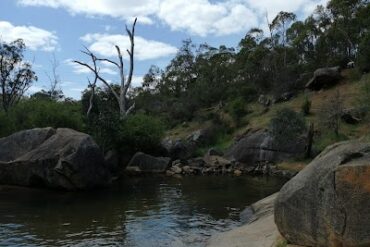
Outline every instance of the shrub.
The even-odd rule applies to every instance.
[[[306,130],[306,125],[304,117],[300,114],[288,108],[283,108],[277,112],[270,122],[270,130],[274,138],[280,142],[288,142],[294,140],[303,134]]]
[[[117,134],[118,138],[117,141],[118,149],[126,153],[133,153],[139,151],[151,154],[155,154],[160,152],[160,143],[165,131],[164,125],[160,119],[152,116],[141,114],[135,114],[122,121],[119,127],[119,130]]]
[[[362,40],[359,46],[359,49],[357,61],[360,71],[365,72],[370,72],[370,45],[369,47],[370,39],[370,33],[367,33]]]
[[[22,101],[11,109],[8,114],[2,113],[0,117],[3,121],[0,125],[0,132],[2,136],[10,134],[14,132],[27,129],[47,127],[60,128],[71,128],[79,131],[83,131],[83,124],[80,112],[80,105],[72,102],[60,102],[44,99],[27,99]]]
[[[242,118],[247,112],[246,108],[246,104],[245,100],[241,97],[238,97],[229,103],[228,111],[234,120],[239,124]]]
[[[303,103],[301,107],[302,113],[306,116],[310,114],[311,107],[312,103],[309,99],[308,96],[306,96]]]

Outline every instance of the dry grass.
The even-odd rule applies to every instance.
[[[277,164],[277,168],[280,170],[285,170],[289,171],[298,172],[305,168],[307,164],[308,163],[303,161],[299,162],[293,162],[286,161],[288,162],[284,162]]]

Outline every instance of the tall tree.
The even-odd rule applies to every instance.
[[[24,56],[25,46],[23,40],[19,39],[10,43],[0,42],[0,79],[1,101],[1,106],[6,113],[12,106],[18,102],[29,88],[32,85],[33,81],[37,81],[37,77],[30,63],[23,61]]]

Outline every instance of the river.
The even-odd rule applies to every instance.
[[[255,177],[244,176],[240,177],[223,176],[170,178],[157,176],[153,177],[127,178],[108,189],[86,192],[67,192],[10,187],[6,186],[0,187],[0,246],[99,246],[156,247],[169,246],[173,247],[190,246],[204,246],[207,239],[213,234],[231,229],[241,224],[239,218],[239,214],[246,206],[279,190],[285,181],[277,178]]]

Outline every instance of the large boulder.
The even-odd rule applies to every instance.
[[[133,157],[126,168],[126,171],[130,173],[165,173],[167,169],[168,169],[170,165],[171,159],[167,157],[155,157],[141,152],[137,152]]]
[[[249,166],[253,166],[259,162],[269,162],[274,163],[289,159],[298,157],[302,156],[305,152],[305,148],[306,144],[304,139],[298,139],[292,142],[278,143],[273,139],[269,131],[265,130],[252,130],[241,138],[226,152],[225,157],[230,160],[240,162]]]
[[[370,148],[370,144],[357,141],[337,143],[329,147],[323,152],[303,170],[285,185],[281,190],[275,204],[275,221],[281,234],[291,243],[306,246],[350,247],[355,246],[370,246]]]
[[[0,184],[27,186],[32,186],[56,188],[72,190],[77,189],[86,189],[108,184],[110,178],[110,174],[104,163],[104,158],[102,153],[97,145],[89,135],[69,129],[63,129],[43,128],[23,131],[19,132],[7,137],[0,139]]]
[[[317,91],[326,88],[330,87],[334,85],[341,79],[340,68],[339,66],[335,67],[323,68],[318,69],[314,72],[314,76],[311,79],[306,85],[306,88]]]
[[[189,142],[185,140],[177,139],[173,140],[170,138],[164,138],[161,143],[162,147],[166,150],[167,155],[169,156],[173,159],[187,159],[191,157],[196,149],[197,145],[193,142]]]

